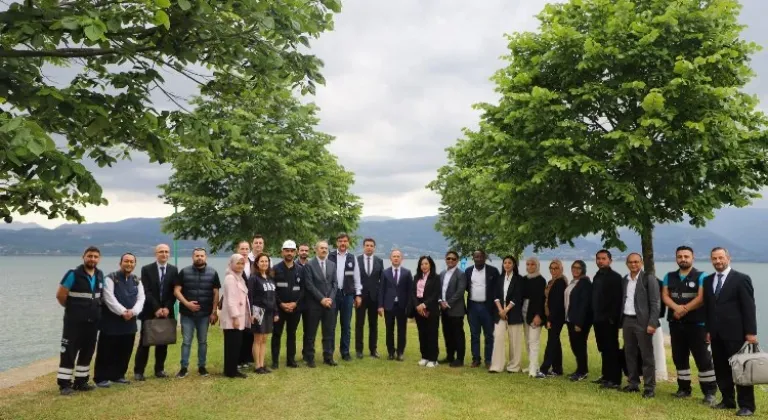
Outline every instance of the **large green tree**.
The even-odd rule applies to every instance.
[[[105,204],[101,188],[81,162],[87,157],[103,168],[137,151],[146,152],[152,162],[165,162],[180,148],[208,147],[215,139],[206,136],[211,122],[188,117],[184,105],[164,81],[169,76],[197,85],[202,94],[214,96],[259,87],[283,86],[287,82],[305,92],[314,92],[315,83],[323,83],[320,60],[306,52],[310,39],[331,28],[333,12],[340,11],[340,0],[249,0],[229,1],[207,0],[28,0],[5,3],[0,12],[0,217],[31,212],[83,222],[78,206]],[[152,91],[163,93],[180,107],[175,111],[161,110],[149,100]],[[57,67],[70,67],[74,74],[72,80],[50,80]],[[215,83],[214,74],[226,74],[228,83]],[[171,132],[195,133],[190,136],[169,136]],[[51,136],[59,135],[66,140],[57,144]]]
[[[317,240],[331,238],[341,231],[354,232],[357,228],[362,207],[358,197],[349,192],[354,176],[344,169],[326,148],[332,140],[331,136],[315,131],[317,121],[315,105],[301,103],[292,95],[291,90],[286,87],[278,90],[256,90],[217,99],[199,98],[195,115],[202,120],[218,121],[211,137],[222,139],[213,148],[192,150],[181,153],[173,160],[174,173],[167,184],[161,186],[167,203],[178,207],[179,211],[166,219],[165,230],[185,239],[206,238],[213,251],[228,248],[241,240],[250,240],[250,235],[260,233],[270,240],[267,245],[275,252],[285,239],[312,243]]]
[[[449,162],[429,186],[443,197],[438,227],[463,250],[475,243],[487,244],[488,250],[499,253],[532,245],[537,248],[553,248],[586,234],[601,233],[605,246],[627,249],[619,236],[619,229],[626,226],[640,234],[646,270],[653,272],[653,225],[684,220],[687,215],[694,226],[702,226],[723,205],[746,206],[768,182],[768,143],[765,132],[766,117],[756,109],[758,99],[743,92],[743,88],[753,75],[748,60],[759,47],[740,38],[742,27],[737,20],[740,4],[731,0],[572,0],[562,4],[550,4],[538,15],[540,31],[510,35],[508,65],[493,76],[500,99],[497,104],[479,104],[482,115],[478,130],[470,131],[449,152]]]

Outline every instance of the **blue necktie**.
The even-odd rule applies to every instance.
[[[715,293],[716,297],[719,296],[720,293],[723,285],[723,276],[725,276],[721,273],[718,273],[717,275],[718,279],[715,290]]]

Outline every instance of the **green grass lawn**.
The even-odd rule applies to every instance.
[[[52,374],[0,392],[0,419],[263,419],[582,419],[614,419],[621,418],[656,419],[733,418],[735,411],[715,411],[700,404],[698,389],[691,400],[679,401],[670,396],[676,389],[675,382],[659,383],[656,399],[644,400],[637,394],[627,395],[614,391],[604,391],[587,381],[573,383],[563,378],[540,380],[530,379],[524,374],[488,374],[485,369],[439,367],[432,369],[418,367],[418,343],[416,325],[409,321],[406,362],[366,359],[342,362],[335,369],[319,364],[317,369],[287,369],[281,360],[281,369],[269,375],[249,375],[249,379],[229,379],[221,376],[223,357],[222,333],[218,327],[210,328],[208,366],[212,374],[209,378],[200,378],[194,368],[186,379],[159,379],[150,377],[146,382],[97,390],[72,397],[60,397]],[[166,366],[169,374],[175,374],[178,368],[180,345],[171,346]],[[757,389],[758,418],[768,418],[768,397],[764,389]],[[590,379],[594,379],[599,371],[599,360],[593,340],[590,344]],[[564,335],[565,372],[574,371],[574,360]],[[383,320],[380,324],[380,352],[385,353]],[[192,345],[192,366],[196,360],[196,345]],[[546,341],[542,336],[542,355]],[[154,354],[150,354],[150,371]],[[674,373],[670,359],[670,374]]]

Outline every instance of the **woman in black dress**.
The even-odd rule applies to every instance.
[[[577,362],[577,370],[568,377],[573,381],[580,381],[587,378],[588,370],[588,359],[587,342],[593,319],[592,310],[592,284],[590,279],[587,275],[586,264],[581,260],[576,260],[571,267],[572,280],[567,286],[564,294],[566,321],[571,348]]]
[[[273,332],[273,322],[277,322],[275,285],[269,272],[270,266],[270,260],[267,254],[261,253],[255,258],[255,269],[249,278],[250,301],[252,305],[252,330],[254,334],[253,350],[255,370],[256,374],[264,374],[272,372],[265,365],[265,359],[267,338]]]

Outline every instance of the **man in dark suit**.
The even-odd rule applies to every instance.
[[[386,339],[389,360],[404,361],[403,355],[406,345],[407,311],[409,303],[410,291],[413,280],[412,274],[408,269],[401,267],[402,259],[402,252],[396,249],[390,252],[391,267],[383,271],[378,294],[378,308],[379,316],[385,317]],[[395,348],[394,330],[397,324],[397,345]]]
[[[356,308],[355,323],[355,339],[356,355],[359,359],[363,358],[363,346],[365,319],[367,314],[369,327],[369,337],[368,344],[371,357],[376,358],[380,358],[377,349],[378,327],[377,311],[378,307],[378,291],[383,270],[384,270],[382,258],[374,256],[376,245],[374,238],[366,238],[363,242],[363,255],[358,256],[358,265],[360,272],[362,287],[362,300],[360,305]]]
[[[314,360],[315,350],[315,342],[318,326],[322,323],[322,342],[324,363],[330,366],[337,366],[337,362],[333,359],[337,304],[334,300],[337,292],[336,267],[334,263],[328,259],[328,242],[320,241],[315,245],[316,256],[304,267],[305,289],[304,301],[306,305],[305,316],[307,320],[304,333],[304,359],[308,367],[312,368],[316,367]]]
[[[704,279],[704,304],[706,315],[707,338],[711,345],[716,378],[723,400],[713,408],[720,409],[735,409],[737,401],[739,407],[738,416],[752,416],[756,410],[753,386],[736,386],[737,399],[734,398],[734,384],[728,359],[739,351],[745,342],[757,343],[756,311],[752,281],[749,276],[731,269],[729,252],[724,248],[716,247],[711,252],[711,259],[715,272]]]
[[[178,276],[178,268],[168,263],[170,255],[170,247],[165,244],[158,244],[155,249],[156,262],[143,266],[141,270],[141,281],[145,296],[145,304],[138,318],[142,321],[138,347],[136,353],[134,367],[134,378],[138,381],[145,380],[144,371],[148,362],[149,352],[149,346],[145,346],[143,342],[143,332],[145,321],[157,318],[169,318],[174,319],[174,306],[176,300],[173,293],[173,286]],[[168,376],[164,370],[164,365],[167,354],[167,345],[155,346],[155,359],[154,372],[156,377],[163,378]]]
[[[595,337],[598,350],[601,354],[602,364],[602,376],[592,382],[600,384],[605,388],[616,388],[620,385],[622,376],[618,335],[621,327],[620,322],[622,307],[622,276],[611,268],[612,256],[608,250],[602,249],[596,253],[596,263],[599,268],[593,279],[593,293],[592,302]]]
[[[632,253],[627,256],[627,266],[630,272],[622,280],[623,299],[621,321],[623,332],[629,384],[622,390],[626,392],[639,392],[638,350],[641,362],[644,385],[643,398],[654,398],[655,394],[656,375],[653,342],[653,336],[659,326],[660,296],[656,277],[642,271],[643,261],[641,255],[637,253]]]
[[[467,287],[466,274],[457,268],[459,255],[454,251],[448,251],[445,256],[446,268],[440,275],[441,285],[441,296],[439,300],[443,329],[443,333],[447,354],[446,359],[442,361],[452,367],[459,367],[464,365],[465,347],[464,318],[466,311],[464,297]]]
[[[474,265],[465,270],[468,294],[467,305],[471,339],[472,367],[477,367],[481,366],[480,339],[481,329],[485,339],[485,348],[484,354],[486,367],[490,367],[494,343],[493,330],[494,330],[493,315],[495,308],[495,285],[500,276],[499,270],[486,264],[486,253],[482,250],[476,250],[473,254]]]

